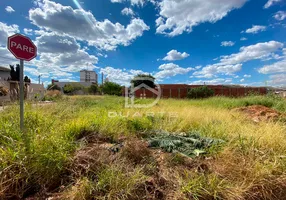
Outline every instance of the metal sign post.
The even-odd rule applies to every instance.
[[[21,131],[24,131],[24,60],[29,61],[33,59],[37,56],[37,48],[30,38],[27,37],[20,34],[16,34],[9,37],[8,36],[7,46],[8,50],[18,59],[20,59],[20,93],[19,97],[20,101],[20,127]]]
[[[22,132],[24,129],[24,79],[23,81],[24,77],[23,78],[24,74],[24,60],[20,59],[20,128]]]

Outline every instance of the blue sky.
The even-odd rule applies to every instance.
[[[215,84],[236,84],[260,86],[268,85],[277,86],[286,86],[286,0],[157,0],[58,0],[11,0],[0,2],[0,65],[7,66],[18,63],[6,49],[6,41],[8,36],[18,32],[30,37],[38,45],[38,56],[35,60],[25,63],[25,74],[31,77],[32,81],[37,82],[37,77],[40,73],[46,86],[52,78],[62,81],[79,81],[79,71],[83,69],[94,70],[98,73],[104,73],[109,80],[126,85],[135,74],[142,73],[149,73],[156,77],[158,83]]]

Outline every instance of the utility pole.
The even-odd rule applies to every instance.
[[[38,76],[38,84],[40,84],[41,74]]]

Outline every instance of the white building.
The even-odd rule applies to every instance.
[[[7,81],[7,80],[10,76],[10,69],[9,69],[5,67],[1,67],[0,65],[0,81]]]
[[[98,77],[95,71],[81,70],[80,73],[80,82],[84,82],[97,83],[98,81]]]

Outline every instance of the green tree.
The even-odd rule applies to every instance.
[[[196,99],[199,98],[206,98],[210,97],[214,95],[214,91],[206,86],[200,86],[202,87],[192,88],[188,93],[188,98]]]
[[[83,86],[79,83],[69,83],[71,84],[66,84],[63,89],[63,92],[66,94],[73,94],[73,93],[82,89],[83,89]]]
[[[98,91],[98,86],[94,84],[93,84],[89,87],[88,88],[88,93],[92,94],[96,94]]]
[[[24,82],[27,83],[31,83],[31,81],[28,76],[25,76],[24,78]]]
[[[121,96],[122,94],[122,86],[116,83],[112,82],[105,82],[102,86],[102,90],[104,94],[112,95],[116,95]]]
[[[18,63],[16,66],[16,70],[14,66],[15,65],[10,65],[10,77],[11,79],[9,80],[16,81],[20,81],[20,66]]]
[[[47,86],[47,90],[56,90],[61,91],[61,89],[58,85],[54,84],[50,84]]]
[[[131,84],[134,84],[134,87],[136,87],[144,83],[146,85],[152,88],[155,88],[155,79],[152,75],[148,74],[150,75],[144,74],[139,74],[137,75],[131,80]],[[142,80],[145,79],[147,80]]]

